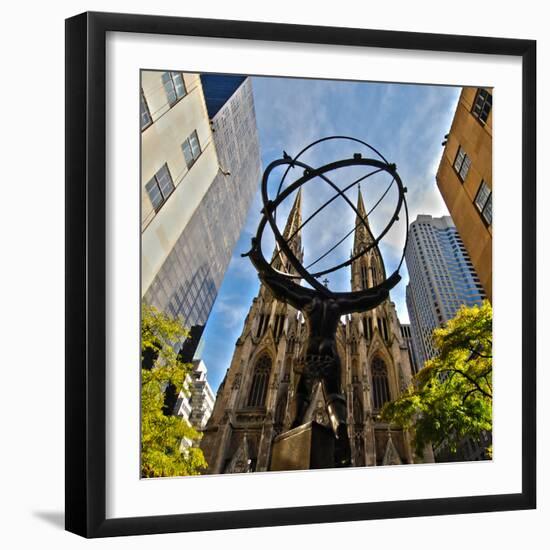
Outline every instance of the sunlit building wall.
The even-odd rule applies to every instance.
[[[436,177],[437,184],[449,211],[478,275],[488,299],[492,301],[492,221],[493,217],[492,200],[492,128],[493,114],[492,110],[493,90],[489,88],[478,88],[464,87],[461,93],[450,130],[443,143],[444,149]]]
[[[260,179],[259,146],[251,84],[248,78],[209,74],[203,87],[202,75],[170,72],[144,71],[142,75],[141,108],[142,136],[142,295],[147,302],[175,317],[181,317],[188,328],[192,329],[195,348],[211,310]]]

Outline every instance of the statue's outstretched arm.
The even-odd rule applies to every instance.
[[[288,303],[297,309],[303,309],[305,305],[311,301],[315,293],[310,289],[303,287],[284,277],[276,274],[260,274],[261,279],[278,300]]]
[[[399,282],[401,278],[398,273],[394,273],[380,285],[375,289],[370,289],[353,293],[342,293],[338,295],[337,300],[342,314],[347,314],[355,312],[371,310],[389,298],[389,290],[395,286]]]
[[[314,297],[315,293],[310,289],[301,286],[289,279],[277,273],[273,269],[267,262],[261,253],[258,240],[253,237],[251,250],[246,254],[250,259],[257,270],[261,280],[272,293],[276,299],[288,303],[297,309],[302,309]]]
[[[380,289],[378,290],[367,294],[363,294],[355,297],[344,297],[338,296],[337,301],[341,311],[341,314],[346,314],[363,311],[367,311],[376,307],[386,300],[389,296],[389,291],[386,289]]]

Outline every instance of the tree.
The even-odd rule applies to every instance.
[[[201,436],[187,421],[173,415],[163,414],[164,393],[167,386],[174,385],[177,391],[189,392],[187,377],[191,372],[192,365],[180,361],[174,345],[188,335],[188,331],[183,327],[179,320],[175,320],[151,306],[143,303],[142,308],[141,339],[142,355],[141,384],[141,472],[143,477],[158,477],[196,475],[204,471],[207,465],[201,450],[194,445],[181,450],[180,446],[182,440],[192,444],[200,440]]]
[[[412,430],[417,456],[421,457],[426,444],[433,443],[436,447],[444,442],[451,453],[456,453],[459,444],[467,437],[479,443],[481,435],[492,430],[492,308],[487,300],[482,305],[469,308],[462,306],[455,317],[442,328],[436,329],[432,335],[437,352],[437,356],[426,362],[403,395],[395,401],[386,404],[381,413],[384,420]]]

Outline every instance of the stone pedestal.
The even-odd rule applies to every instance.
[[[326,468],[334,468],[335,436],[331,429],[313,421],[297,427],[276,437],[273,444],[270,471],[302,470]]]

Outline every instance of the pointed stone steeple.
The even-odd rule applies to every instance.
[[[370,229],[369,222],[364,204],[363,197],[359,185],[358,190],[357,212],[360,214],[356,216],[355,225],[356,229],[355,230],[353,252],[354,256],[363,248],[368,246],[373,240],[371,235],[367,229],[367,227]],[[363,219],[367,221],[367,226],[366,228],[362,220]]]
[[[294,203],[288,217],[286,226],[283,235],[287,240],[300,226],[301,224],[301,215],[302,193],[302,188],[300,187],[297,193],[295,198]]]
[[[285,228],[283,232],[283,237],[287,242],[290,238],[289,244],[290,248],[299,260],[303,261],[303,253],[300,228],[302,221],[301,209],[302,201],[302,189],[300,188],[297,193],[294,203],[289,214]],[[272,264],[275,269],[282,271],[292,272],[293,271],[283,254],[280,252],[276,244],[272,259]]]
[[[369,288],[381,283],[385,277],[385,267],[378,247],[374,247],[370,251],[353,262],[352,267],[352,276],[351,285],[353,291]],[[363,199],[360,187],[359,186],[357,207],[358,215],[356,216],[355,225],[354,243],[352,255],[356,255],[362,250],[368,247],[374,241]],[[367,222],[366,227],[362,220],[363,219]]]

